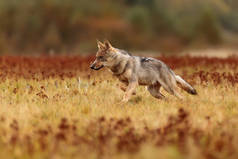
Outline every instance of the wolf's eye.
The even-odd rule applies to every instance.
[[[98,59],[102,61],[106,61],[104,57],[103,56],[99,56]]]

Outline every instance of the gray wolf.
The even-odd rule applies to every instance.
[[[166,64],[159,60],[152,58],[145,57],[133,56],[129,53],[123,50],[115,48],[111,45],[109,41],[102,42],[98,41],[97,43],[98,47],[98,51],[96,54],[96,58],[94,62],[90,66],[91,69],[98,70],[106,66],[125,86],[123,89],[125,93],[123,97],[122,102],[127,102],[135,91],[136,85],[146,85],[148,90],[153,97],[164,100],[165,96],[161,94],[160,89],[162,87],[169,93],[179,98],[183,97],[178,93],[177,86],[179,86],[190,94],[195,95],[197,94],[197,91],[188,83],[178,75],[175,74]]]

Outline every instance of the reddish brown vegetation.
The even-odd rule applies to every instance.
[[[89,63],[91,62],[93,58],[91,57],[70,57],[66,56],[54,57],[49,57],[45,56],[39,57],[29,57],[9,56],[2,56],[4,57],[0,57],[0,68],[1,72],[0,77],[1,79],[22,77],[26,79],[35,79],[37,80],[42,79],[46,79],[52,77],[61,77],[59,78],[69,77],[69,78],[78,76],[80,71],[87,71]]]
[[[69,56],[50,57],[46,56],[38,57],[26,57],[8,56],[0,57],[0,71],[1,69],[0,79],[3,80],[7,78],[16,78],[22,77],[26,79],[33,79],[38,80],[59,77],[60,79],[78,77],[81,72],[87,73],[82,77],[90,78],[90,73],[92,73],[88,66],[94,60],[94,56],[83,57],[77,56],[67,57]],[[238,73],[235,71],[238,70],[238,57],[229,57],[224,59],[216,58],[194,57],[188,57],[190,56],[182,57],[166,57],[162,56],[157,58],[163,61],[169,66],[173,69],[183,68],[190,67],[195,68],[195,72],[189,74],[185,69],[182,73],[182,75],[185,79],[195,83],[202,84],[207,84],[208,81],[212,82],[217,85],[224,81],[225,81],[233,85],[238,82]],[[235,73],[219,72],[217,71],[225,68],[226,66],[230,71]],[[205,71],[201,71],[201,68],[209,69],[209,72]],[[13,90],[15,93],[18,90]]]
[[[10,132],[11,137],[8,142],[14,147],[18,145],[24,145],[28,154],[32,154],[39,149],[35,145],[39,144],[40,152],[48,151],[51,153],[61,150],[63,144],[68,146],[66,147],[75,147],[77,151],[74,153],[80,153],[83,146],[88,150],[92,150],[100,156],[106,156],[110,154],[122,153],[134,153],[138,152],[143,144],[150,144],[158,148],[168,146],[176,146],[181,154],[186,155],[190,150],[192,141],[194,147],[198,149],[202,157],[207,159],[214,158],[218,158],[221,154],[227,157],[235,157],[235,150],[238,148],[232,135],[228,132],[217,129],[217,131],[212,134],[195,127],[190,123],[189,113],[183,109],[179,109],[177,114],[169,117],[167,122],[164,126],[156,128],[149,128],[145,125],[143,130],[138,131],[130,118],[121,119],[115,118],[106,119],[105,117],[100,117],[92,122],[84,128],[85,132],[80,135],[78,132],[77,122],[68,121],[68,119],[63,118],[59,124],[57,129],[51,129],[55,126],[49,126],[41,129],[37,128],[33,132],[35,134],[28,134],[21,136],[17,121],[13,120],[10,126],[13,131]],[[219,127],[224,126],[221,123]],[[210,120],[208,116],[207,120]],[[0,131],[5,131],[4,129]]]

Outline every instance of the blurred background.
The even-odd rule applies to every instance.
[[[102,40],[107,39],[111,41],[116,47],[132,50],[148,51],[177,52],[190,48],[219,47],[234,47],[238,46],[238,0],[8,0],[0,0],[0,54],[22,54],[53,53],[57,54],[66,53],[71,53],[82,54],[93,53],[97,50],[96,43],[96,39]]]

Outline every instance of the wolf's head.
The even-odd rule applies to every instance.
[[[90,66],[91,69],[98,70],[104,67],[104,66],[109,67],[113,65],[114,64],[113,60],[116,55],[116,53],[115,48],[113,48],[109,41],[108,42],[107,40],[103,43],[99,41],[97,41],[98,49],[97,53],[96,54],[96,58],[95,60]]]

